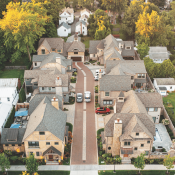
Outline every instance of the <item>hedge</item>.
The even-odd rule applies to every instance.
[[[69,127],[68,131],[71,131],[72,133],[73,129],[73,125],[70,123],[66,122],[66,126],[70,126]]]
[[[10,128],[11,125],[14,121],[15,109],[14,106],[9,116],[5,125],[5,128]]]
[[[19,94],[19,102],[22,103],[25,101],[26,101],[26,95],[24,89],[22,88]]]

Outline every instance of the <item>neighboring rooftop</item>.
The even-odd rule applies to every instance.
[[[18,78],[0,78],[0,87],[17,87],[18,83]]]
[[[77,22],[76,25],[77,26],[81,24],[79,23],[81,23],[86,26],[87,25],[85,21],[81,20]]]
[[[65,13],[63,12],[68,12],[66,13],[70,14],[74,13],[74,9],[69,7],[66,8],[65,6],[65,8],[61,10],[60,14]]]
[[[102,41],[100,40],[90,40],[89,45],[90,45],[89,49],[89,53],[92,54],[96,54],[97,52],[97,45]]]
[[[67,29],[70,29],[71,27],[71,26],[64,22],[63,22],[57,27],[59,28],[63,26],[64,27]]]
[[[74,39],[75,35],[70,35],[72,36],[68,37],[66,42],[71,43],[75,40]],[[81,37],[78,36],[78,41],[81,41]]]
[[[154,78],[155,81],[156,79],[157,85],[175,85],[175,81],[174,78]]]

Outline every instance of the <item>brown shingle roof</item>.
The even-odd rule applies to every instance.
[[[85,44],[80,41],[73,41],[67,51],[68,52],[74,52],[74,49],[77,49],[79,53],[80,52],[85,52]]]
[[[53,71],[54,70],[25,70],[24,74],[24,78],[38,78],[39,75],[49,74],[49,73]]]

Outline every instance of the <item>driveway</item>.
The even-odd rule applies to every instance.
[[[75,92],[77,93],[79,92],[84,93],[84,91],[89,91],[91,92],[91,96],[92,98],[90,103],[84,103],[86,102],[80,103],[76,103],[75,106],[75,115],[74,122],[73,137],[72,150],[71,161],[71,165],[82,164],[97,164],[97,152],[96,133],[96,129],[94,103],[94,84],[93,75],[91,71],[85,66],[81,62],[77,63],[77,67],[74,62],[72,66],[78,68],[78,72],[77,77],[78,75],[77,82]]]
[[[76,24],[79,20],[79,18],[75,17],[73,24],[71,24],[71,34],[74,35],[75,33],[75,28]]]

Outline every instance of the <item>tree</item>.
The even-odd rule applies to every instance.
[[[140,156],[138,156],[135,160],[134,165],[138,170],[139,168],[139,175],[140,173],[140,169],[143,170],[145,166],[145,160],[144,162],[145,157],[144,159],[145,154],[141,153]]]
[[[137,48],[139,50],[137,50],[140,55],[140,58],[143,59],[147,54],[148,56],[149,49],[148,45],[144,43],[140,44],[137,46]]]
[[[165,61],[161,64],[162,76],[163,77],[165,78],[174,77],[174,75],[175,69],[174,71],[174,66],[171,61],[170,59],[166,60],[163,60]]]
[[[143,0],[137,1],[138,0],[133,0],[130,5],[125,12],[124,19],[123,17],[122,24],[122,31],[126,36],[131,38],[134,39],[135,35],[136,27],[135,23],[137,22],[139,15],[143,13],[143,9],[147,6],[149,7],[146,10],[147,13],[151,13],[152,11],[153,10],[157,12],[159,15],[160,11],[159,8],[155,5],[151,3],[144,3],[144,1]]]
[[[167,172],[168,174],[168,170],[172,169],[173,167],[174,169],[173,161],[174,163],[175,157],[170,157],[170,155],[166,155],[164,161],[163,160],[163,165],[166,166],[167,170]]]
[[[34,154],[29,154],[31,155],[27,158],[26,159],[26,166],[27,172],[28,170],[30,174],[37,172],[38,170],[39,163],[38,163],[36,158],[35,160]]]
[[[1,153],[0,156],[0,167],[2,172],[5,172],[6,169],[10,169],[10,162],[8,158],[6,157],[4,153]]]
[[[58,37],[57,32],[57,30],[52,20],[51,20],[47,22],[45,26],[45,31],[46,31],[44,35],[41,37],[48,37],[53,38]]]
[[[19,3],[14,3],[10,2],[6,7],[7,8],[7,12],[3,12],[4,17],[3,18],[0,22],[0,27],[4,32],[5,41],[5,45],[9,48],[15,48],[16,50],[14,54],[12,56],[12,62],[13,62],[18,59],[22,52],[23,53],[28,53],[29,60],[31,61],[31,58],[30,53],[35,50],[33,44],[34,46],[35,41],[45,33],[45,31],[44,27],[49,19],[47,15],[47,11],[44,7],[45,3],[34,3],[36,2],[28,3],[23,3],[22,5]]]
[[[22,88],[19,94],[19,102],[22,103],[26,100],[26,95],[24,89]]]
[[[153,3],[158,6],[164,6],[165,4],[165,0],[149,0],[149,2]]]

